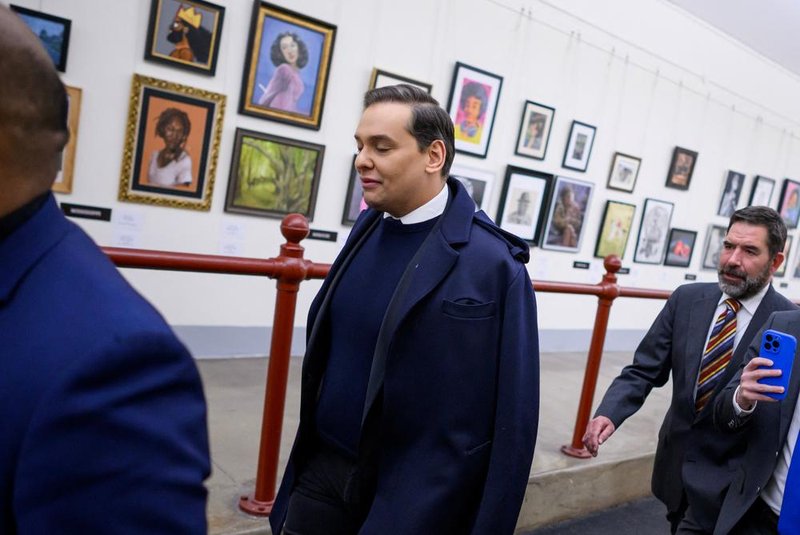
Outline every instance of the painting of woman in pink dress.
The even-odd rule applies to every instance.
[[[309,56],[307,47],[303,40],[294,32],[284,32],[277,35],[270,49],[270,60],[276,68],[270,80],[258,102],[259,105],[289,112],[298,112],[297,104],[304,91],[305,87],[300,71],[308,62]]]

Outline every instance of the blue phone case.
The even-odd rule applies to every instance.
[[[761,367],[768,369],[781,369],[783,373],[780,377],[769,377],[761,379],[759,383],[775,386],[784,386],[784,392],[780,394],[774,393],[766,393],[765,395],[777,400],[781,400],[785,397],[788,390],[797,344],[795,337],[786,333],[770,329],[764,332],[761,343],[759,354],[760,357],[768,358],[773,361],[773,366],[769,367]]]

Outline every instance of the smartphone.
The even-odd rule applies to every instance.
[[[777,400],[782,400],[788,391],[792,368],[797,346],[797,342],[795,337],[789,334],[770,329],[765,331],[762,337],[759,356],[769,359],[773,362],[773,366],[769,367],[762,366],[762,368],[769,369],[778,369],[782,370],[782,375],[778,377],[772,377],[762,378],[759,382],[763,384],[775,386],[781,386],[785,389],[783,393],[765,393],[765,395]]]

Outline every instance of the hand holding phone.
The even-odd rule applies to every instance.
[[[796,338],[789,334],[770,329],[764,332],[760,347],[759,356],[773,361],[773,366],[763,366],[759,369],[780,369],[783,373],[779,376],[762,377],[758,382],[762,384],[774,386],[782,386],[784,390],[780,393],[767,392],[763,394],[777,400],[783,399],[787,393],[797,346]]]

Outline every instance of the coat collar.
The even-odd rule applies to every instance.
[[[0,244],[0,302],[7,302],[20,281],[40,258],[59,241],[70,229],[70,224],[61,213],[52,194],[50,194],[45,202],[34,215],[19,227]]]

